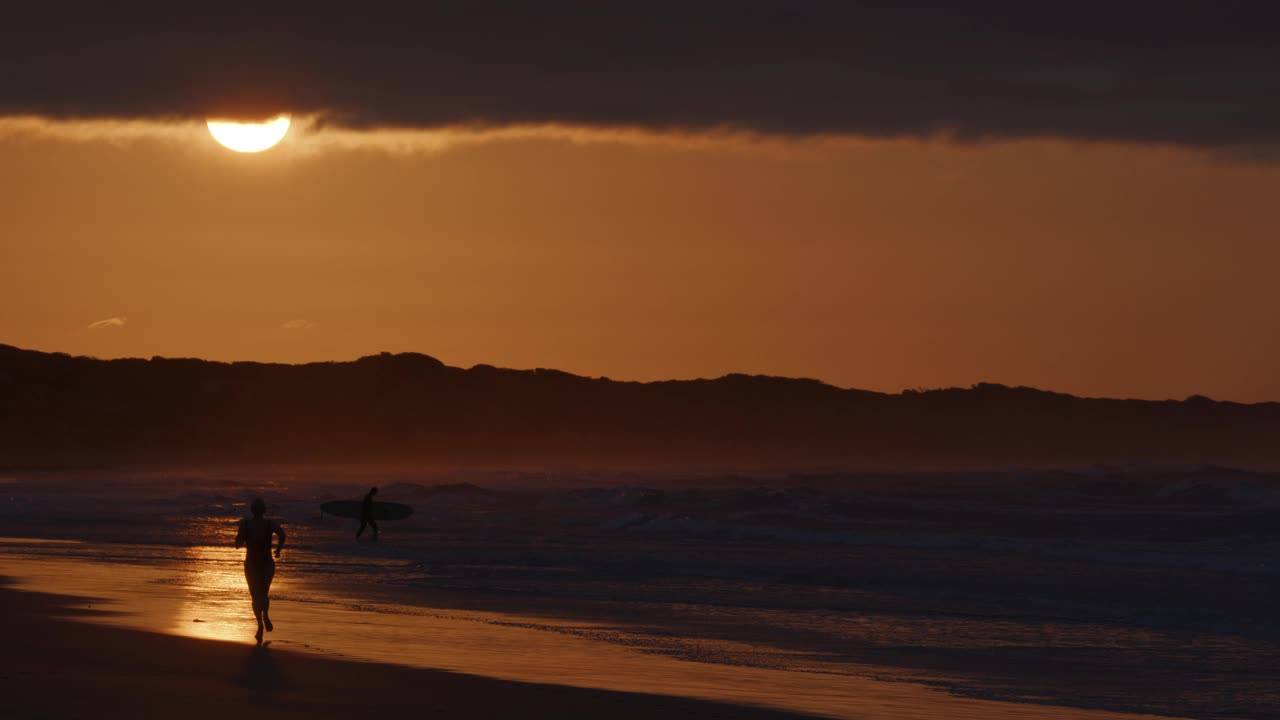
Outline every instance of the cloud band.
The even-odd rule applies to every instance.
[[[1040,3],[668,2],[641,3],[392,3],[354,11],[347,5],[221,4],[204,17],[175,4],[28,3],[0,24],[0,114],[73,119],[189,119],[210,116],[257,117],[288,110],[348,129],[539,126],[635,128],[656,132],[726,130],[770,135],[949,136],[958,139],[1054,137],[1166,143],[1208,147],[1269,146],[1280,141],[1280,46],[1271,35],[1279,11],[1264,3],[1143,3],[1055,2]]]

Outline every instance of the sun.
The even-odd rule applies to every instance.
[[[281,114],[273,118],[260,122],[240,122],[208,119],[207,123],[208,129],[215,140],[225,147],[238,152],[249,153],[261,152],[277,144],[286,134],[290,126],[291,119],[289,114]]]

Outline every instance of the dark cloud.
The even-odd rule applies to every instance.
[[[194,4],[36,3],[0,14],[0,113],[72,117],[150,118],[264,114],[280,110],[319,114],[328,122],[356,128],[543,123],[690,130],[729,128],[786,135],[829,133],[881,136],[951,134],[960,139],[1050,136],[1159,142],[1218,147],[1268,146],[1280,140],[1280,44],[1276,40],[1278,12],[1271,3],[980,2],[976,3],[655,2],[500,2],[217,6],[197,12]]]

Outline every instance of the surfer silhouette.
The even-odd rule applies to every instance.
[[[279,539],[274,551],[275,558],[279,558],[286,539],[285,532],[279,523],[265,518],[266,505],[262,498],[255,498],[251,504],[252,516],[241,520],[235,543],[235,548],[246,547],[244,569],[252,601],[252,606],[258,626],[255,637],[261,644],[264,628],[268,633],[274,629],[269,615],[269,592],[275,569],[275,563],[272,557],[272,536],[276,535]]]
[[[378,488],[375,486],[364,496],[361,507],[360,524],[356,534],[356,540],[360,538],[366,527],[371,527],[373,532],[373,540],[378,540],[379,529],[376,521],[374,517],[374,497],[378,492]]]

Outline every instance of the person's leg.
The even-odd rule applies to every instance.
[[[274,575],[275,567],[274,562],[270,562],[263,570],[263,574],[261,594],[262,622],[267,632],[273,631],[273,625],[269,616],[270,594],[270,588]]]
[[[261,603],[261,589],[259,585],[259,575],[258,568],[247,560],[244,567],[246,579],[251,597],[252,606],[257,626],[255,637],[258,641],[262,640],[264,630],[263,617],[263,611]]]
[[[369,522],[367,519],[362,518],[359,528],[356,534],[356,539],[359,539],[366,528]]]

